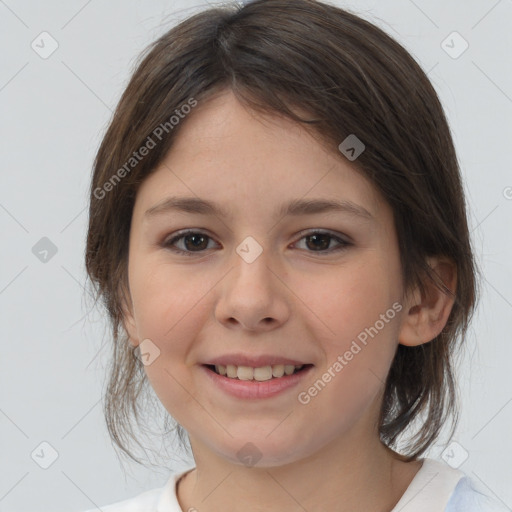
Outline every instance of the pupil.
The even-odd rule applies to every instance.
[[[331,236],[324,234],[314,234],[316,235],[311,235],[306,238],[311,239],[312,239],[316,241],[323,238],[324,243],[319,246],[320,245],[313,245],[313,248],[322,249],[327,249],[329,245],[329,241],[328,240]],[[325,242],[327,239],[327,243],[325,243]]]
[[[199,238],[201,240],[202,238],[203,244],[206,237],[202,235],[194,234],[190,234],[192,235],[187,235],[185,238],[185,244],[187,247],[188,250],[190,248],[187,243],[188,240],[195,239]],[[193,242],[193,247],[198,248],[202,248],[200,244],[195,244],[197,243]]]

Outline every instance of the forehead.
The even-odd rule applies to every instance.
[[[379,217],[379,207],[386,207],[375,187],[334,147],[331,152],[307,130],[292,120],[276,115],[262,115],[241,104],[232,93],[227,92],[198,105],[184,121],[176,135],[171,149],[155,171],[140,187],[137,200],[144,203],[144,211],[153,208],[155,212],[171,196],[175,199],[181,196],[209,199],[210,206],[204,201],[188,201],[191,208],[208,210],[212,213],[231,216],[252,210],[261,214],[270,214],[269,205],[281,215],[291,208],[308,210],[304,202],[313,198],[321,198],[327,201],[344,203],[345,207],[368,217]],[[297,203],[302,198],[302,206]],[[311,212],[316,208],[310,205]]]

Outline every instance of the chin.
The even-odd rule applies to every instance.
[[[255,433],[251,435],[247,430],[244,435],[228,437],[223,445],[214,447],[210,440],[210,445],[215,452],[229,463],[243,467],[268,468],[282,466],[293,463],[308,455],[302,450],[296,450],[299,444],[299,439],[289,435],[285,436],[281,436],[275,435],[274,439],[270,439],[274,434],[267,435],[272,430],[265,430],[265,433]],[[315,451],[314,447],[311,447],[311,454]]]

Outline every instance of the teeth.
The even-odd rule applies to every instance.
[[[284,365],[284,371],[286,375],[290,375],[294,372],[295,368],[294,365]]]
[[[254,380],[259,381],[264,381],[272,379],[273,375],[272,367],[271,365],[263,367],[255,368],[253,372],[254,376]]]
[[[237,375],[238,379],[243,380],[252,380],[254,375],[254,373],[253,368],[245,366],[239,366],[237,370]]]
[[[227,365],[227,377],[233,378],[237,378],[237,367],[233,365]]]
[[[293,374],[297,370],[301,369],[304,365],[286,365],[278,364],[276,365],[254,368],[246,366],[225,365],[215,365],[215,371],[221,375],[241,380],[247,380],[266,381],[271,379]]]
[[[284,365],[280,364],[278,365],[276,365],[272,366],[272,373],[273,377],[282,377],[284,374]]]

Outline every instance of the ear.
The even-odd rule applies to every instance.
[[[130,342],[133,347],[137,347],[139,344],[139,337],[138,337],[136,325],[132,311],[128,311],[123,308],[123,319],[122,323],[125,331],[128,336]]]
[[[457,277],[457,268],[454,262],[448,258],[442,257],[428,257],[427,262],[451,294],[441,290],[427,277],[424,282],[425,292],[421,293],[417,287],[410,295],[405,304],[405,312],[399,334],[398,340],[400,344],[408,346],[417,346],[431,341],[441,333],[446,324],[454,303],[454,296],[456,291]]]
[[[137,347],[139,344],[139,338],[137,330],[136,323],[133,311],[133,307],[130,294],[126,291],[126,287],[124,285],[122,288],[123,291],[121,295],[122,299],[122,316],[123,314],[122,323],[123,327],[129,339],[130,343],[133,347]]]

